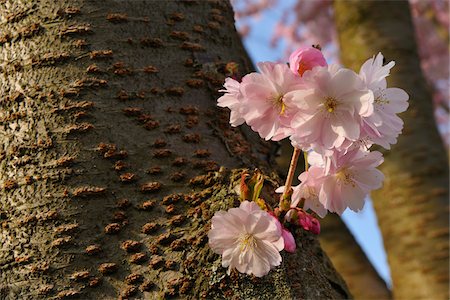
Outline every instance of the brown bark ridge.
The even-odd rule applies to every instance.
[[[223,83],[226,63],[238,62],[241,75],[249,71],[247,59],[234,27],[231,5],[223,1],[89,1],[77,0],[63,1],[43,0],[30,1],[2,0],[0,8],[0,106],[0,241],[0,299],[78,298],[83,299],[141,298],[156,299],[172,297],[193,299],[230,298],[239,299],[350,298],[344,283],[320,248],[316,238],[298,231],[298,252],[294,255],[285,255],[284,264],[261,279],[234,273],[227,277],[219,257],[208,248],[206,235],[213,212],[237,204],[233,188],[240,167],[269,169],[264,160],[270,149],[253,135],[245,134],[243,129],[231,129],[228,124],[228,111],[216,108],[217,91]]]
[[[320,245],[330,259],[336,269],[345,281],[354,299],[391,299],[392,295],[384,280],[379,275],[345,224],[339,216],[330,212],[324,219],[320,219],[321,227],[321,232],[319,236]],[[288,140],[284,140],[280,142],[280,155],[276,160],[278,172],[284,172],[289,168],[290,158],[294,149]],[[304,171],[304,161],[299,161],[296,170],[296,179],[300,173]],[[300,158],[304,158],[301,154]]]
[[[431,96],[420,68],[409,8],[407,1],[335,1],[336,20],[342,52],[342,60],[344,64],[358,70],[363,61],[381,51],[388,62],[394,60],[397,64],[388,79],[388,84],[404,89],[410,96],[410,108],[400,116],[406,124],[397,144],[392,147],[392,151],[384,151],[385,161],[379,169],[385,174],[384,188],[372,194],[391,268],[394,298],[403,299],[448,299],[449,252],[448,183],[448,160],[433,118]]]

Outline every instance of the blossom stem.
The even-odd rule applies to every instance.
[[[285,187],[284,191],[280,199],[280,204],[279,206],[281,210],[284,210],[284,206],[282,202],[285,201],[289,194],[291,189],[292,182],[297,164],[298,159],[300,154],[300,149],[294,147],[294,149],[291,160],[289,169],[286,180]]]

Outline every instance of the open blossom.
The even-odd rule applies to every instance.
[[[286,137],[290,134],[290,121],[293,114],[290,107],[285,103],[285,97],[288,93],[299,89],[302,83],[289,69],[286,64],[282,64],[267,62],[262,62],[257,65],[261,73],[251,73],[245,76],[241,84],[241,90],[246,112],[242,115],[246,123],[264,139],[280,140]]]
[[[305,211],[309,209],[313,211],[322,218],[326,217],[327,210],[319,200],[319,194],[322,183],[323,173],[323,169],[314,167],[312,167],[307,171],[303,172],[298,178],[301,182],[298,186],[294,187],[292,197],[293,201],[292,205],[297,205],[300,200],[303,199],[305,200],[303,208]]]
[[[282,229],[277,220],[273,218],[270,214],[264,211],[254,202],[245,201],[240,204],[239,208],[231,208],[227,212],[221,211],[216,212],[212,219],[212,227],[208,234],[210,247],[216,253],[222,255],[222,267],[228,267],[228,272],[235,268],[241,273],[252,274],[258,277],[264,276],[274,267],[280,265],[282,259],[279,253],[284,247],[284,240],[282,236]]]
[[[313,211],[322,218],[327,214],[327,210],[319,200],[319,197],[318,197],[322,184],[324,172],[323,168],[312,167],[309,170],[304,172],[298,177],[301,182],[299,185],[292,187],[293,191],[291,198],[290,208],[296,208],[302,199],[304,201],[303,208],[306,212],[309,209]],[[283,193],[286,186],[282,186],[276,189],[276,193]],[[286,215],[286,219],[289,221],[294,210],[290,210]]]
[[[327,67],[317,67],[303,76],[304,83],[307,88],[292,93],[291,97],[286,98],[286,105],[297,107],[298,111],[292,120],[291,125],[294,129],[291,139],[294,145],[299,146],[304,149],[313,149],[318,152],[331,154],[335,149],[339,149],[346,141],[357,141],[360,137],[360,131],[361,117],[368,116],[373,113],[373,93],[369,90],[364,88],[361,80],[356,73],[348,69],[333,66]]]
[[[396,114],[403,112],[407,109],[409,96],[405,91],[399,88],[387,88],[386,77],[389,75],[390,69],[396,64],[392,61],[383,66],[383,55],[379,52],[376,57],[368,60],[362,65],[359,75],[367,88],[373,91],[374,95],[374,112],[370,116],[363,118],[363,134],[369,140],[387,149],[390,149],[390,144],[395,144],[400,133],[403,127],[403,122]]]
[[[218,99],[218,106],[223,107],[227,107],[231,110],[230,119],[231,126],[238,126],[245,122],[264,139],[280,140],[288,136],[291,131],[290,126],[290,120],[294,113],[292,113],[290,107],[286,106],[284,99],[285,95],[301,87],[301,82],[289,69],[286,64],[279,64],[268,62],[262,62],[257,65],[262,73],[252,73],[245,75],[240,83],[231,78],[227,78],[224,85],[225,89],[220,91],[226,93]]]
[[[296,75],[303,76],[304,72],[308,70],[312,70],[315,66],[327,66],[327,63],[321,51],[313,47],[301,47],[292,53],[289,58],[289,63],[291,71]]]
[[[323,183],[319,195],[319,200],[325,208],[340,215],[348,207],[352,210],[357,212],[363,208],[365,198],[371,190],[378,189],[381,187],[384,176],[376,167],[380,165],[383,161],[382,154],[377,151],[370,152],[359,149],[355,149],[344,154],[340,153],[336,153],[330,158],[332,161],[330,171],[323,175]]]

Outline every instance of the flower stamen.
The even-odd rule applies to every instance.
[[[279,109],[279,115],[283,115],[286,109],[286,106],[283,100],[284,95],[276,95],[272,100],[274,104],[275,107]]]
[[[336,177],[337,177],[339,181],[343,182],[345,184],[349,184],[353,186],[355,186],[355,183],[353,179],[352,175],[348,170],[344,168],[345,169],[341,169],[340,171],[336,173]]]
[[[329,113],[333,113],[334,112],[336,108],[338,103],[336,99],[332,97],[326,97],[325,100],[325,105],[324,103],[325,108]]]
[[[241,236],[239,240],[240,244],[240,250],[241,252],[245,252],[249,250],[253,250],[256,246],[256,239],[252,236],[254,235],[246,233]]]

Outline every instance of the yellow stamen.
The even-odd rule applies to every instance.
[[[247,234],[242,235],[240,239],[240,251],[243,252],[249,249],[249,248],[251,249],[255,248],[256,244],[256,241],[253,235],[247,233]]]
[[[325,99],[325,103],[324,105],[327,111],[330,113],[334,112],[334,111],[336,108],[338,103],[337,102],[335,98],[331,97],[326,97]]]
[[[284,95],[278,95],[273,98],[273,101],[276,107],[278,107],[280,110],[279,114],[282,115],[285,113],[286,107],[285,102],[284,104],[283,99]]]
[[[286,106],[283,101],[281,105],[281,110],[280,115],[283,115],[285,111],[286,107]]]
[[[338,173],[337,171],[336,176],[338,179],[339,180],[345,184],[349,184],[353,186],[355,186],[355,183],[352,177],[352,174],[345,168],[343,169],[341,169]]]
[[[389,104],[390,101],[388,99],[384,98],[386,96],[384,95],[379,95],[379,96],[375,98],[374,103],[375,101],[375,104],[381,105],[385,104]]]

